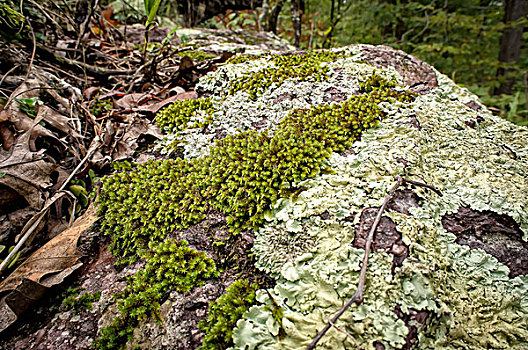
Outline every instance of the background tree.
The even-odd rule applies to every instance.
[[[498,58],[500,65],[497,71],[497,75],[500,80],[500,86],[493,92],[496,94],[511,94],[516,80],[515,74],[518,70],[510,64],[517,65],[519,62],[521,52],[524,23],[523,19],[527,16],[528,0],[506,0],[504,3],[504,22],[506,27],[501,38]]]

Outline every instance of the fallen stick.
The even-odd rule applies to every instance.
[[[365,244],[365,251],[361,270],[358,285],[355,293],[327,324],[317,335],[312,342],[305,350],[310,350],[314,349],[317,343],[336,322],[341,316],[354,302],[360,304],[363,300],[363,295],[366,277],[366,273],[369,256],[370,251],[375,232],[385,209],[390,200],[394,195],[396,191],[403,183],[407,183],[418,186],[424,187],[429,189],[441,196],[441,192],[433,186],[413,180],[407,180],[400,176],[396,176],[397,181],[385,198],[378,212],[370,231]]]

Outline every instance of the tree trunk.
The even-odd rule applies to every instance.
[[[266,31],[273,32],[271,33],[277,34],[277,31],[278,17],[282,9],[283,3],[284,0],[278,0],[276,4],[272,7],[268,22],[266,27]]]
[[[515,64],[519,62],[522,43],[523,25],[511,25],[511,22],[515,22],[520,20],[526,15],[528,6],[528,0],[505,0],[505,9],[504,22],[507,26],[504,31],[500,41],[499,62],[501,64]],[[504,94],[511,94],[515,83],[515,74],[517,70],[513,68],[508,68],[500,67],[497,71],[497,76],[501,81],[500,85],[494,92],[495,95]]]
[[[301,31],[301,10],[300,12],[301,4],[301,0],[291,0],[291,8],[292,24],[294,31],[294,44],[297,48],[300,47]]]
[[[198,24],[217,15],[225,12],[229,9],[234,10],[239,10],[254,9],[257,7],[262,5],[262,0],[187,0],[184,2],[179,2],[179,6],[180,12],[184,17],[186,25],[190,27]]]

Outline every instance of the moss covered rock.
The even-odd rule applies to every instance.
[[[528,342],[528,195],[528,131],[493,116],[477,98],[428,65],[411,56],[389,48],[357,45],[326,52],[297,52],[280,56],[268,54],[238,56],[201,79],[196,90],[207,99],[176,104],[159,113],[158,122],[172,133],[164,140],[168,152],[175,149],[183,158],[148,163],[106,179],[98,201],[105,231],[112,237],[114,253],[126,261],[152,257],[157,245],[207,218],[213,212],[223,213],[231,235],[254,235],[253,251],[257,267],[277,280],[275,287],[256,291],[256,303],[236,322],[231,341],[235,349],[298,349],[306,347],[357,288],[366,233],[379,206],[398,176],[426,183],[440,189],[442,196],[426,188],[409,186],[399,190],[382,218],[371,254],[363,303],[349,309],[319,343],[318,349],[349,349],[359,344],[364,349],[431,349],[448,348],[471,349],[522,349]],[[151,334],[149,348],[164,348],[168,336]],[[206,339],[223,339],[219,333]],[[161,326],[156,332],[171,332]]]

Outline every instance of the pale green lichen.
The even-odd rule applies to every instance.
[[[411,209],[411,216],[391,212],[386,214],[394,220],[410,250],[409,258],[391,275],[391,257],[385,253],[371,253],[364,302],[343,315],[337,325],[354,335],[364,348],[373,349],[375,340],[390,348],[402,348],[408,327],[393,313],[397,305],[407,314],[411,308],[431,312],[427,323],[419,332],[417,349],[455,348],[464,349],[521,349],[528,341],[528,276],[508,278],[508,268],[486,253],[456,244],[454,236],[443,229],[440,220],[444,214],[454,212],[461,206],[468,206],[476,210],[490,210],[511,216],[520,226],[526,237],[528,232],[528,149],[526,145],[528,131],[494,117],[484,109],[477,112],[463,105],[477,98],[439,74],[439,88],[408,105],[383,103],[384,110],[390,117],[377,129],[368,131],[352,148],[352,154],[345,157],[334,154],[327,163],[333,174],[323,174],[294,185],[307,188],[294,200],[282,200],[267,214],[268,224],[258,232],[254,248],[260,267],[278,277],[278,285],[269,292],[276,301],[282,301],[284,337],[274,335],[271,315],[267,310],[265,297],[260,298],[262,305],[253,307],[239,323],[234,333],[235,348],[297,349],[307,346],[326,323],[328,316],[353,294],[358,278],[359,260],[364,251],[351,247],[353,229],[362,207],[378,206],[394,182],[394,175],[402,175],[434,185],[443,191],[442,197],[421,188],[415,190],[424,200],[421,208]],[[333,329],[320,342],[318,348],[336,349],[356,347],[345,335]],[[463,122],[477,120],[477,115],[485,119],[473,130]],[[356,215],[353,224],[343,222],[342,217]],[[411,115],[415,117],[421,128],[411,126]],[[397,161],[397,157],[407,160],[406,168]],[[326,221],[318,216],[325,212],[331,215]]]

